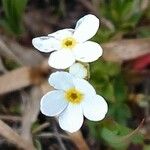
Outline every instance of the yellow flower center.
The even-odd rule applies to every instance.
[[[67,48],[71,49],[74,48],[77,43],[77,42],[74,38],[70,37],[68,37],[62,40],[62,48]]]
[[[84,95],[79,91],[74,88],[71,88],[65,92],[65,98],[70,102],[74,104],[79,104],[83,99]]]

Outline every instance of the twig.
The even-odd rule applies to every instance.
[[[48,122],[46,122],[36,128],[32,131],[32,134],[36,134],[46,128],[49,127],[50,123]]]
[[[4,115],[0,115],[0,119],[3,120],[12,121],[19,122],[23,119],[19,116],[16,116]]]
[[[7,139],[9,142],[15,144],[16,146],[25,150],[35,150],[35,148],[31,145],[19,135],[17,133],[1,120],[0,121],[0,135]]]
[[[33,87],[30,94],[28,94],[24,92],[22,92],[22,98],[24,101],[24,108],[22,120],[22,137],[28,141],[31,145],[33,145],[32,138],[31,129],[32,125],[37,119],[37,117],[39,113],[39,107],[40,103],[41,93],[40,89],[37,87]]]
[[[42,138],[52,138],[57,136],[59,136],[54,133],[43,133],[45,132],[41,133],[35,136]],[[63,134],[59,134],[60,137],[68,140],[71,140],[69,136]]]

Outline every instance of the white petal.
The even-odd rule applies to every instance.
[[[102,49],[99,44],[96,43],[91,41],[87,41],[87,42],[76,45],[78,46],[73,50],[75,51],[73,51],[76,58],[76,60],[83,62],[92,62],[98,59],[102,54]]]
[[[56,39],[61,40],[66,37],[71,37],[73,35],[74,31],[74,29],[61,29],[63,30],[59,30],[53,33],[48,35],[49,36],[55,37]]]
[[[46,36],[41,36],[43,37],[37,37],[33,39],[32,38],[32,43],[35,48],[42,52],[50,52],[55,50],[59,50],[60,48],[60,42],[54,38]]]
[[[69,51],[65,50],[61,50],[59,51],[53,52],[50,56],[48,62],[49,65],[54,68],[59,69],[65,69],[71,66],[75,61],[75,59],[72,53],[68,50]]]
[[[108,106],[106,102],[103,97],[99,96],[100,95],[95,95],[95,97],[87,99],[85,99],[82,103],[83,110],[84,116],[88,119],[92,121],[97,121],[102,120],[105,116],[108,110]]]
[[[73,36],[79,41],[82,42],[86,41],[91,38],[95,35],[99,27],[99,19],[95,16],[90,14],[88,15],[87,15],[78,20],[77,25],[76,23],[75,31]]]
[[[58,120],[59,120],[59,124],[62,129],[72,133],[73,132],[75,132],[80,129],[83,123],[83,114],[81,105],[69,104],[67,108],[60,114]]]
[[[67,107],[68,103],[64,98],[64,92],[59,90],[56,90],[49,92],[42,97],[41,102],[40,109],[43,114],[47,116],[55,116],[59,114]]]
[[[56,89],[66,90],[70,88],[74,87],[73,80],[73,76],[67,72],[60,71],[60,72],[58,71],[56,72],[51,74],[48,81],[50,82],[48,83]]]
[[[87,75],[87,70],[84,65],[83,65],[80,63],[74,63],[69,69],[69,73],[70,73],[74,76],[80,78],[85,78]]]
[[[78,78],[74,78],[73,81],[76,89],[80,91],[84,94],[84,98],[95,95],[96,93],[96,92],[92,85],[87,81],[83,79]]]

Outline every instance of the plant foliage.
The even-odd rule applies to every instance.
[[[23,28],[22,21],[24,12],[27,4],[27,0],[2,0],[2,4],[4,12],[5,17],[1,20],[0,24],[8,31],[13,34],[16,35],[16,36],[21,34],[23,30]]]

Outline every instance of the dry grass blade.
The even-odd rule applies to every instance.
[[[16,71],[9,72],[4,75],[0,76],[0,84],[1,82],[0,89],[0,95],[3,94],[20,89],[24,87],[28,86],[32,84],[31,79],[30,73],[31,68],[27,67],[23,67],[21,68],[14,70]]]
[[[2,120],[11,121],[17,122],[21,122],[22,118],[20,116],[6,115],[0,115],[0,119]]]
[[[2,39],[0,39],[0,55],[7,58],[10,58],[16,61],[17,63],[22,64],[18,58],[10,49]]]
[[[37,67],[30,67],[28,66],[19,68],[10,72],[8,72],[0,77],[0,95],[4,94],[20,89],[27,87],[31,85],[36,84],[36,85],[40,83],[43,79],[43,74],[49,73],[50,72],[50,68],[47,63],[47,59],[46,61],[42,61],[44,62],[36,68]]]
[[[126,40],[122,40],[109,43],[103,44],[102,46],[104,50],[103,58],[108,61],[121,62],[127,60],[133,59],[140,56],[150,53],[150,38],[146,38],[144,39],[140,39]]]
[[[2,121],[0,119],[0,135],[7,139],[9,142],[15,144],[16,146],[25,150],[35,150],[35,148],[18,134],[6,124]]]
[[[6,58],[12,59],[16,61],[17,63],[21,65],[25,65],[34,66],[40,63],[44,60],[44,57],[37,51],[33,49],[31,49],[24,47],[13,41],[7,40],[6,42],[1,39],[0,40],[0,55]]]
[[[37,137],[42,138],[51,138],[59,136],[54,133],[51,133],[47,132],[49,133],[45,132],[47,133],[43,132],[39,134],[38,133]],[[71,140],[69,136],[64,134],[59,134],[60,137],[66,140]]]
[[[49,127],[50,123],[48,122],[46,122],[42,124],[41,125],[34,129],[33,129],[32,133],[35,134],[36,134],[46,128]]]
[[[22,46],[14,42],[9,41],[9,46],[11,50],[14,54],[19,60],[23,65],[34,66],[42,62],[43,60],[44,62],[44,57],[37,51],[34,49],[30,49]]]

